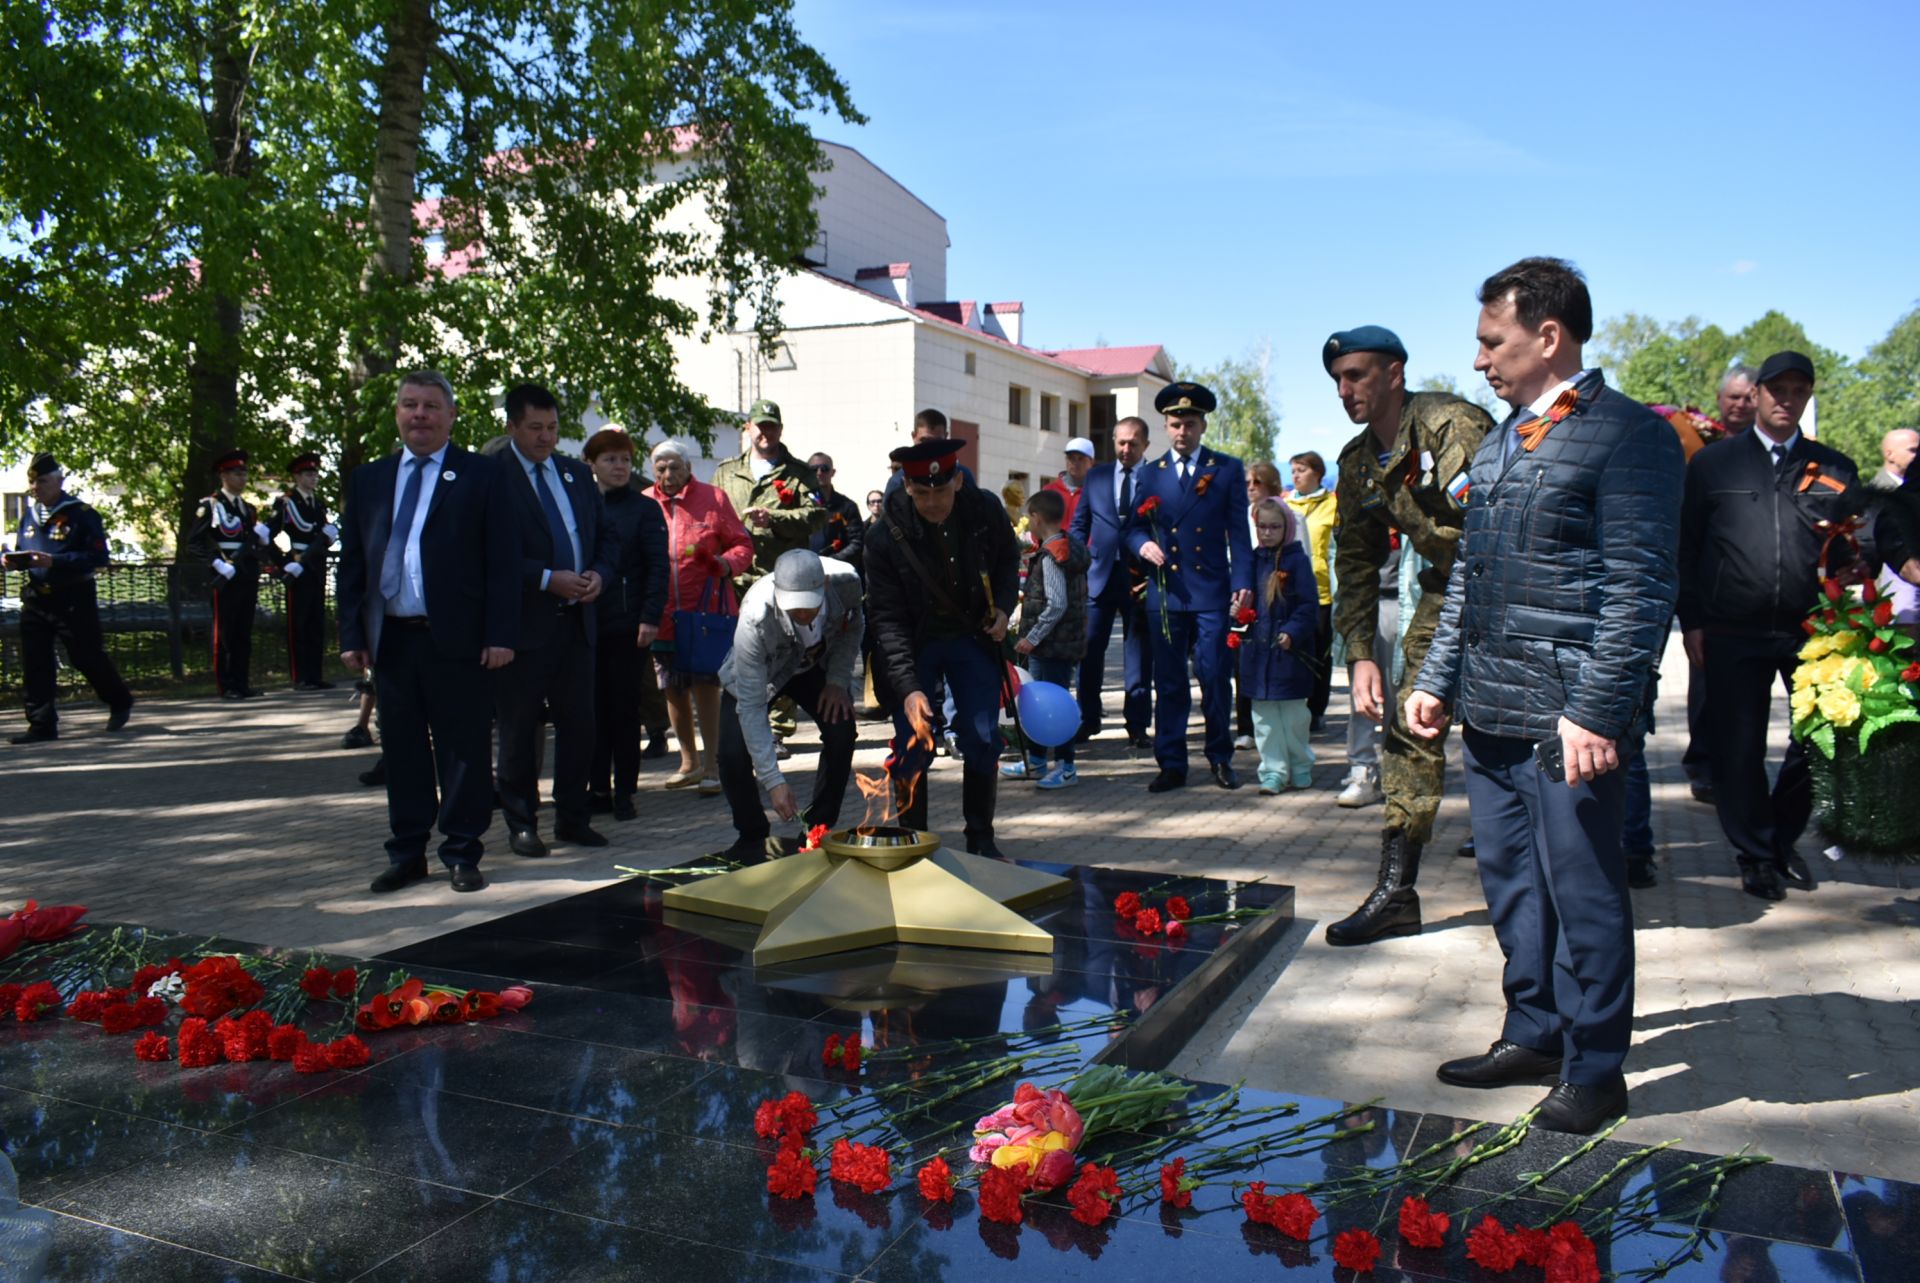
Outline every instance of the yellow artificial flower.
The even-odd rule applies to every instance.
[[[1842,728],[1852,726],[1861,714],[1861,703],[1859,697],[1845,686],[1829,686],[1822,689],[1816,702],[1819,713],[1835,726]]]
[[[1832,651],[1841,654],[1847,654],[1860,649],[1863,644],[1862,635],[1859,631],[1849,631],[1832,635]]]
[[[1835,638],[1831,635],[1817,635],[1810,638],[1799,650],[1798,657],[1804,663],[1820,659],[1835,649]],[[1804,669],[1796,671],[1796,682],[1800,673]]]
[[[1790,698],[1792,716],[1795,723],[1801,722],[1815,711],[1818,694],[1816,688],[1811,685],[1802,685],[1797,682]]]

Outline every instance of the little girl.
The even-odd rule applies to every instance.
[[[1239,641],[1239,673],[1241,688],[1251,702],[1256,745],[1260,755],[1260,793],[1275,795],[1287,788],[1309,788],[1315,757],[1309,742],[1309,699],[1316,677],[1309,665],[1316,653],[1320,595],[1310,556],[1296,539],[1297,519],[1283,499],[1264,498],[1254,508],[1258,545],[1253,552],[1255,616]]]

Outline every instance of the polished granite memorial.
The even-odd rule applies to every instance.
[[[530,982],[532,1006],[487,1024],[408,1028],[367,1035],[377,1059],[358,1071],[308,1078],[277,1062],[190,1069],[133,1061],[124,1040],[66,1019],[0,1031],[0,1127],[26,1203],[56,1216],[50,1280],[339,1280],[964,1279],[989,1273],[1071,1279],[1342,1277],[1320,1240],[1304,1245],[1247,1221],[1224,1179],[1202,1190],[1191,1212],[1165,1208],[1147,1181],[1133,1181],[1107,1223],[1086,1227],[1053,1195],[1030,1200],[1024,1225],[987,1223],[967,1188],[949,1206],[924,1202],[910,1169],[1011,1094],[1012,1078],[961,1091],[945,1069],[1014,1047],[1057,1078],[1095,1061],[1160,1068],[1291,924],[1292,892],[1283,887],[1032,864],[1071,883],[1068,893],[1030,910],[1055,941],[1048,956],[891,946],[755,968],[750,956],[758,928],[668,914],[661,880],[634,879],[413,945],[363,965],[463,988]],[[1700,1216],[1709,1233],[1669,1279],[1902,1282],[1920,1279],[1920,1186],[1767,1164],[1735,1173],[1710,1207],[1701,1189],[1661,1189],[1654,1226],[1600,1245],[1601,1268],[1631,1278],[1667,1256]],[[808,1199],[771,1199],[752,1117],[760,1101],[794,1091],[859,1112],[883,1098],[901,1127],[893,1186],[872,1196],[825,1178]],[[1338,1117],[1349,1134],[1263,1158],[1235,1176],[1285,1186],[1393,1164],[1458,1132],[1461,1120],[1336,1101],[1245,1092],[1247,1106],[1297,1106],[1296,1119]],[[1463,1211],[1575,1149],[1579,1139],[1534,1132],[1515,1150],[1467,1170],[1434,1206]],[[1185,942],[1141,939],[1114,921],[1114,896],[1175,887],[1203,918],[1228,908],[1271,913],[1196,925]],[[1457,1233],[1439,1250],[1402,1245],[1387,1214],[1374,1279],[1486,1280],[1495,1277],[1465,1259]],[[1614,1176],[1588,1210],[1603,1214],[1701,1157],[1670,1149]],[[1606,1140],[1560,1175],[1567,1190],[1583,1189],[1637,1149]],[[822,1065],[828,1038],[859,1032],[871,1056],[857,1076]],[[1371,1207],[1330,1209],[1332,1227],[1375,1223]],[[1551,1202],[1500,1206],[1509,1222],[1546,1218]],[[1104,1136],[1085,1156],[1145,1137]],[[1194,1108],[1228,1088],[1196,1084]],[[1507,1277],[1534,1283],[1540,1272],[1523,1266]]]

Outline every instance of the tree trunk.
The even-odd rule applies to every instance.
[[[363,431],[348,434],[342,457],[343,478],[360,463],[382,431],[393,430],[377,406],[366,403],[366,385],[396,370],[402,339],[399,293],[406,289],[411,275],[413,248],[413,211],[418,196],[417,165],[420,152],[427,68],[438,34],[430,0],[400,0],[382,33],[387,47],[380,78],[376,162],[370,190],[369,219],[375,243],[362,272],[360,290],[374,319],[371,331],[359,335],[350,387],[363,421]]]
[[[216,269],[215,259],[231,262],[250,253],[251,245],[209,244],[202,245],[200,297],[185,304],[204,307],[207,317],[199,329],[188,365],[188,447],[180,491],[178,540],[183,540],[194,518],[198,500],[210,491],[212,461],[233,448],[239,440],[239,390],[244,322],[242,300],[221,286],[235,275]],[[210,18],[206,33],[209,82],[205,121],[208,137],[209,173],[244,185],[252,170],[251,71],[258,49],[237,44],[243,19],[230,5],[221,5]]]

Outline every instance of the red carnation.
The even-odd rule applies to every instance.
[[[1828,600],[1838,603],[1841,599],[1843,594],[1843,588],[1837,579],[1826,579],[1821,586]]]
[[[310,1000],[323,1000],[330,994],[334,975],[326,968],[315,967],[305,971],[299,982],[300,989]]]
[[[1548,1243],[1545,1270],[1546,1283],[1600,1283],[1601,1276],[1597,1261],[1597,1248],[1575,1222],[1559,1222],[1547,1232]]]
[[[296,1072],[303,1074],[315,1074],[329,1071],[332,1067],[327,1048],[324,1044],[309,1042],[298,1048],[294,1054],[292,1063]]]
[[[1136,508],[1136,514],[1143,517],[1149,517],[1159,509],[1160,503],[1158,496],[1150,496]]]
[[[817,1183],[817,1170],[802,1154],[798,1148],[783,1147],[768,1169],[767,1187],[770,1194],[782,1199],[798,1199],[814,1193]]]
[[[1320,1214],[1309,1198],[1300,1193],[1272,1196],[1265,1194],[1265,1182],[1253,1182],[1241,1198],[1247,1217],[1256,1223],[1265,1224],[1298,1241],[1306,1241],[1311,1237],[1312,1227]]]
[[[474,990],[469,992],[461,1002],[461,1010],[462,1020],[471,1021],[496,1018],[503,1009],[500,996],[494,992]]]
[[[77,994],[67,1006],[66,1014],[70,1019],[86,1022],[97,1022],[102,1018],[104,993],[97,991],[84,991]]]
[[[31,984],[21,991],[13,1006],[16,1019],[23,1023],[37,1021],[46,1011],[59,1009],[63,1004],[63,1000],[57,989],[49,982],[42,981]]]
[[[1023,1219],[1021,1200],[1024,1191],[1021,1180],[1009,1169],[989,1167],[982,1172],[978,1196],[981,1215],[988,1221],[1006,1224],[1019,1224]]]
[[[766,1139],[774,1139],[791,1132],[803,1138],[813,1130],[818,1121],[818,1116],[806,1095],[793,1090],[783,1098],[777,1100],[770,1098],[762,1102],[756,1111],[755,1124],[756,1134]]]
[[[835,1142],[830,1155],[830,1174],[833,1179],[851,1184],[868,1194],[876,1194],[887,1188],[891,1181],[890,1157],[885,1149],[851,1142],[843,1138]]]
[[[371,1059],[368,1045],[356,1035],[348,1034],[327,1045],[326,1052],[329,1063],[334,1069],[349,1069],[366,1065]]]
[[[307,1035],[299,1028],[290,1024],[275,1027],[268,1035],[268,1052],[270,1060],[284,1062],[293,1060],[298,1050],[307,1044]]]
[[[1160,1172],[1161,1197],[1164,1204],[1181,1209],[1190,1208],[1192,1203],[1192,1190],[1198,1185],[1184,1176],[1185,1158],[1181,1157],[1162,1165]]]
[[[1466,1242],[1468,1259],[1495,1273],[1505,1274],[1521,1261],[1521,1242],[1509,1233],[1499,1220],[1492,1216],[1486,1216],[1467,1234]]]
[[[164,1062],[171,1059],[171,1049],[168,1037],[150,1031],[137,1040],[134,1045],[134,1052],[137,1060],[153,1062]]]
[[[111,1034],[123,1034],[136,1028],[156,1026],[163,1024],[168,1014],[165,1001],[157,998],[142,998],[131,1004],[120,1003],[104,1005],[101,1014],[101,1024],[104,1032]]]
[[[1242,647],[1244,641],[1240,633],[1230,632],[1225,639],[1225,644],[1228,649],[1236,650]]]
[[[359,981],[358,972],[353,968],[345,968],[334,973],[331,989],[332,996],[340,1000],[350,1000],[356,993]]]
[[[177,974],[183,969],[181,961],[176,956],[163,965],[158,964],[143,966],[137,969],[130,984],[130,990],[137,997],[145,996],[152,985],[170,976]]]
[[[1522,1261],[1527,1264],[1544,1268],[1549,1254],[1549,1239],[1545,1230],[1516,1226],[1511,1232]]]
[[[1142,902],[1140,897],[1136,892],[1128,891],[1119,894],[1114,901],[1114,910],[1117,915],[1124,918],[1132,918],[1139,913],[1142,907]]]
[[[1176,895],[1169,898],[1165,905],[1168,916],[1183,922],[1192,916],[1192,910],[1190,904],[1184,897]]]
[[[1075,1220],[1090,1226],[1096,1226],[1106,1220],[1122,1193],[1113,1168],[1085,1162],[1080,1169],[1080,1174],[1068,1191],[1068,1199],[1073,1208],[1072,1215]]]
[[[1443,1244],[1450,1225],[1450,1217],[1445,1213],[1432,1211],[1426,1200],[1410,1196],[1404,1199],[1399,1212],[1399,1233],[1402,1241],[1416,1248],[1437,1248]]]
[[[1381,1252],[1380,1240],[1371,1232],[1360,1228],[1341,1232],[1333,1243],[1333,1254],[1336,1264],[1360,1274],[1371,1271]]]
[[[250,1007],[264,996],[265,988],[232,957],[222,955],[207,958],[181,971],[186,987],[180,1006],[191,1015],[211,1020],[236,1009]]]
[[[214,1036],[219,1040],[226,1059],[234,1063],[242,1063],[269,1058],[268,1042],[272,1029],[271,1017],[264,1012],[249,1012],[245,1019],[222,1018],[214,1027]]]
[[[178,1060],[183,1068],[202,1068],[218,1063],[221,1057],[221,1046],[217,1037],[210,1032],[204,1019],[196,1017],[183,1021],[178,1034]]]
[[[1250,606],[1244,606],[1234,613],[1234,623],[1241,625],[1248,625],[1255,621],[1258,616],[1257,610]]]
[[[10,984],[0,984],[0,1009],[11,1010],[19,1000],[24,991],[22,985]]]
[[[928,1202],[951,1203],[954,1197],[955,1183],[949,1165],[943,1157],[937,1156],[920,1168],[916,1178],[921,1196]]]
[[[1134,928],[1140,935],[1150,937],[1160,933],[1162,926],[1162,917],[1158,909],[1142,909],[1134,918]]]

